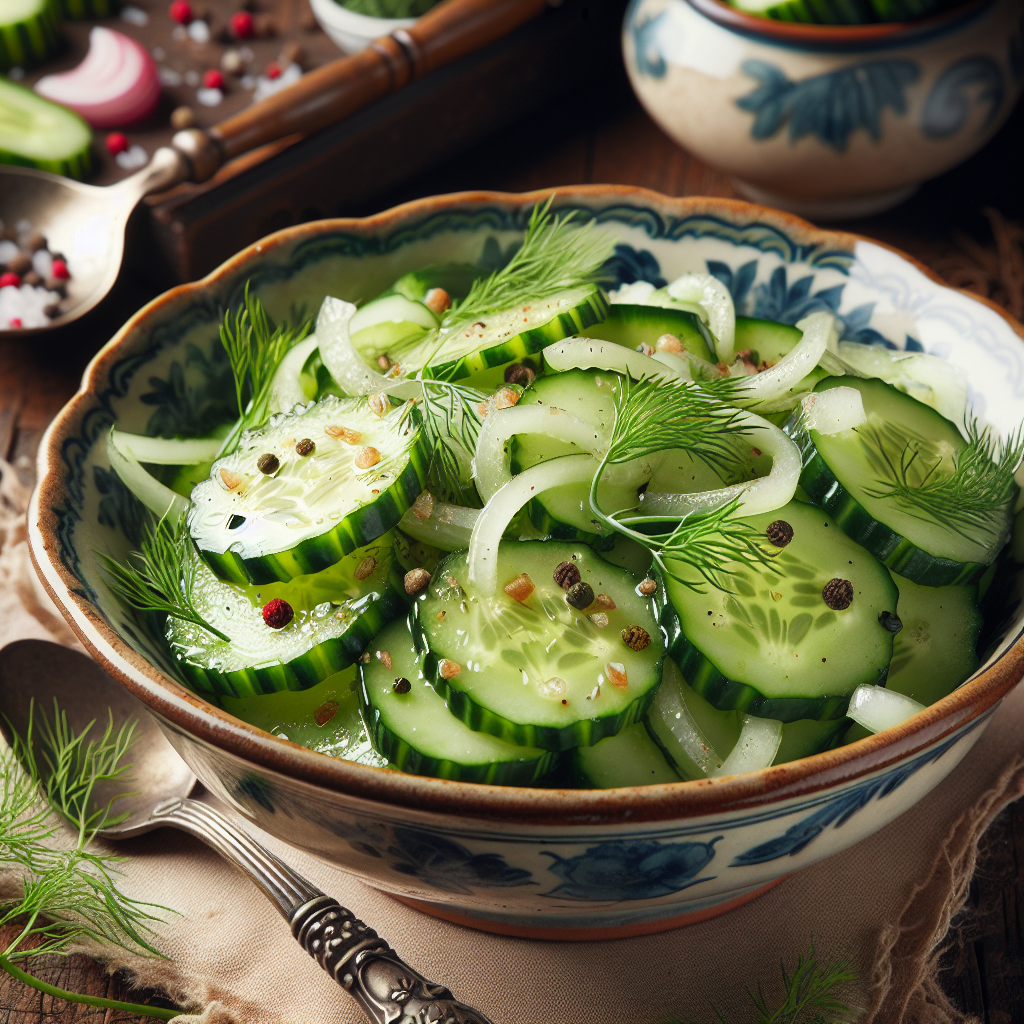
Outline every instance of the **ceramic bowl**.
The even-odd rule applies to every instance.
[[[48,429],[39,457],[39,483],[30,512],[31,551],[42,578],[87,648],[157,716],[172,743],[208,788],[259,827],[362,877],[367,883],[442,917],[512,934],[574,939],[652,931],[711,916],[750,899],[796,869],[840,851],[894,819],[942,780],[978,740],[993,709],[1024,672],[1023,612],[1018,606],[996,630],[973,681],[897,728],[812,758],[737,777],[605,791],[518,789],[440,781],[362,766],[309,751],[230,717],[181,686],[142,623],[125,617],[102,582],[94,552],[125,556],[139,528],[135,503],[108,468],[104,439],[112,422],[129,431],[170,435],[196,433],[229,414],[233,391],[216,333],[224,309],[238,302],[248,280],[274,318],[314,313],[327,293],[353,299],[373,295],[405,271],[442,260],[491,262],[520,237],[530,210],[544,195],[472,193],[417,201],[368,219],[321,221],[278,232],[243,251],[204,280],[169,291],[137,313],[91,361],[79,392]],[[966,377],[977,413],[1001,432],[1012,430],[1024,401],[1024,330],[984,301],[945,287],[906,256],[856,236],[822,231],[788,215],[741,202],[701,198],[671,199],[636,188],[588,187],[558,191],[554,208],[597,223],[619,242],[608,273],[618,283],[644,279],[660,284],[687,270],[711,271],[729,286],[740,311],[792,323],[817,308],[838,314],[846,338],[864,343],[923,349],[951,360]]]
[[[406,29],[415,24],[416,18],[385,18],[366,15],[348,9],[336,0],[310,0],[311,7],[318,24],[333,42],[345,53],[351,55],[364,49],[377,39],[390,35],[395,29]]]
[[[714,167],[731,174],[744,196],[807,216],[827,219],[866,216],[886,209],[909,197],[921,182],[954,167],[978,150],[1007,119],[1024,84],[1024,5],[1018,0],[977,0],[953,11],[918,23],[837,27],[777,22],[744,14],[717,0],[631,0],[625,19],[622,48],[633,89],[654,120],[678,143]]]

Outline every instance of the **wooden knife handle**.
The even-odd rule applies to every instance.
[[[446,0],[418,19],[415,25],[379,39],[367,49],[314,70],[289,87],[221,123],[209,132],[225,160],[294,133],[310,133],[328,126],[419,77],[456,60],[497,39],[541,13],[548,0]]]

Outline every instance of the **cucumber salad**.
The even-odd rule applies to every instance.
[[[520,247],[501,270],[449,263],[416,269],[361,306],[328,296],[313,322],[275,324],[253,296],[227,315],[220,333],[235,379],[238,419],[201,438],[154,438],[112,429],[106,443],[111,468],[149,514],[139,549],[124,560],[100,556],[104,577],[123,606],[165,648],[165,663],[196,693],[255,726],[332,756],[420,775],[515,786],[618,787],[732,775],[802,758],[898,724],[961,685],[977,668],[983,601],[1010,540],[1024,440],[998,440],[968,413],[965,388],[950,365],[932,356],[841,341],[834,316],[816,311],[793,326],[736,315],[729,291],[712,275],[687,272],[663,288],[640,280],[606,292],[601,281],[614,244],[596,228],[551,215],[549,204],[534,211]]]

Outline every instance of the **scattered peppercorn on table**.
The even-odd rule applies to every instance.
[[[471,168],[457,161],[418,184],[415,195],[475,187],[519,191],[549,185],[605,180],[641,185],[675,195],[702,193],[732,195],[729,183],[669,143],[638,108],[626,102],[621,110],[543,150],[544,156],[509,163],[505,154],[481,159]],[[1013,849],[1024,842],[1024,809],[1012,804],[984,839],[971,904],[954,937],[962,945],[950,955],[946,982],[965,1009],[998,1020],[1024,1020],[1024,983],[1012,973],[1024,954],[1013,920],[1024,908],[1024,881],[1018,878]],[[74,392],[81,369],[92,352],[152,293],[125,277],[108,301],[71,333],[58,334],[44,347],[28,340],[0,349],[0,452],[27,481],[38,441],[47,422]],[[987,149],[955,173],[926,187],[919,199],[881,221],[853,228],[894,243],[930,264],[948,255],[957,217],[970,228],[976,205],[999,205],[1011,218],[1020,218],[1019,197],[999,195],[986,169],[1010,160],[1019,172],[1022,166],[1019,115]],[[6,977],[0,977],[0,1024],[39,1024],[44,1020],[66,1023],[93,1018],[95,1011],[87,1006],[54,1007]],[[65,988],[117,998],[124,998],[126,987],[83,958],[74,958],[38,972]],[[596,593],[569,557],[549,567],[543,585],[562,588],[569,603],[595,615],[608,615],[599,602],[606,592]],[[641,658],[652,642],[651,632],[639,622],[622,622],[623,655]],[[439,686],[458,686],[458,662],[439,656],[434,667]],[[502,583],[510,597],[542,583],[540,574],[527,571]],[[430,584],[413,570],[393,583],[409,594],[418,594]],[[269,601],[261,613],[277,622],[292,614],[287,603]],[[361,580],[381,570],[371,552],[354,571]],[[787,522],[769,523],[768,539],[785,545]],[[833,580],[828,598],[838,606],[844,601],[843,580]],[[296,439],[295,450],[299,460],[312,452],[313,437]],[[950,218],[940,228],[928,215],[940,203]],[[399,664],[386,667],[398,694],[404,677]],[[377,448],[364,444],[359,453],[369,466]],[[137,1019],[115,1013],[110,1019],[124,1023]],[[259,473],[275,473],[279,467],[258,465]],[[958,196],[957,205],[946,202],[952,192]],[[389,657],[401,659],[397,647]],[[546,754],[538,749],[538,765]]]

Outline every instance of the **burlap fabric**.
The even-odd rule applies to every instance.
[[[946,999],[936,980],[937,955],[951,918],[964,900],[981,833],[1003,806],[1024,791],[1024,766],[1020,738],[1024,721],[1024,687],[1008,696],[977,745],[946,781],[903,817],[844,853],[793,876],[761,898],[722,917],[667,934],[599,943],[559,943],[500,938],[428,918],[329,866],[260,834],[266,845],[386,936],[409,962],[503,1024],[660,1024],[672,1015],[710,1022],[716,1010],[737,1023],[755,1017],[746,989],[761,983],[769,1000],[780,992],[780,962],[791,966],[813,939],[821,956],[850,958],[860,977],[846,994],[864,1021],[951,1024],[966,1019]],[[129,968],[142,985],[158,988],[194,1012],[176,1020],[196,1024],[362,1024],[361,1011],[294,943],[283,921],[252,885],[194,840],[165,830],[122,845],[129,857],[123,887],[132,895],[179,911],[158,928],[156,942],[169,959],[157,960],[89,948],[112,969]],[[23,513],[27,490],[4,463],[0,497],[0,645],[22,637],[50,638],[72,646],[76,641],[37,583],[28,561]]]

